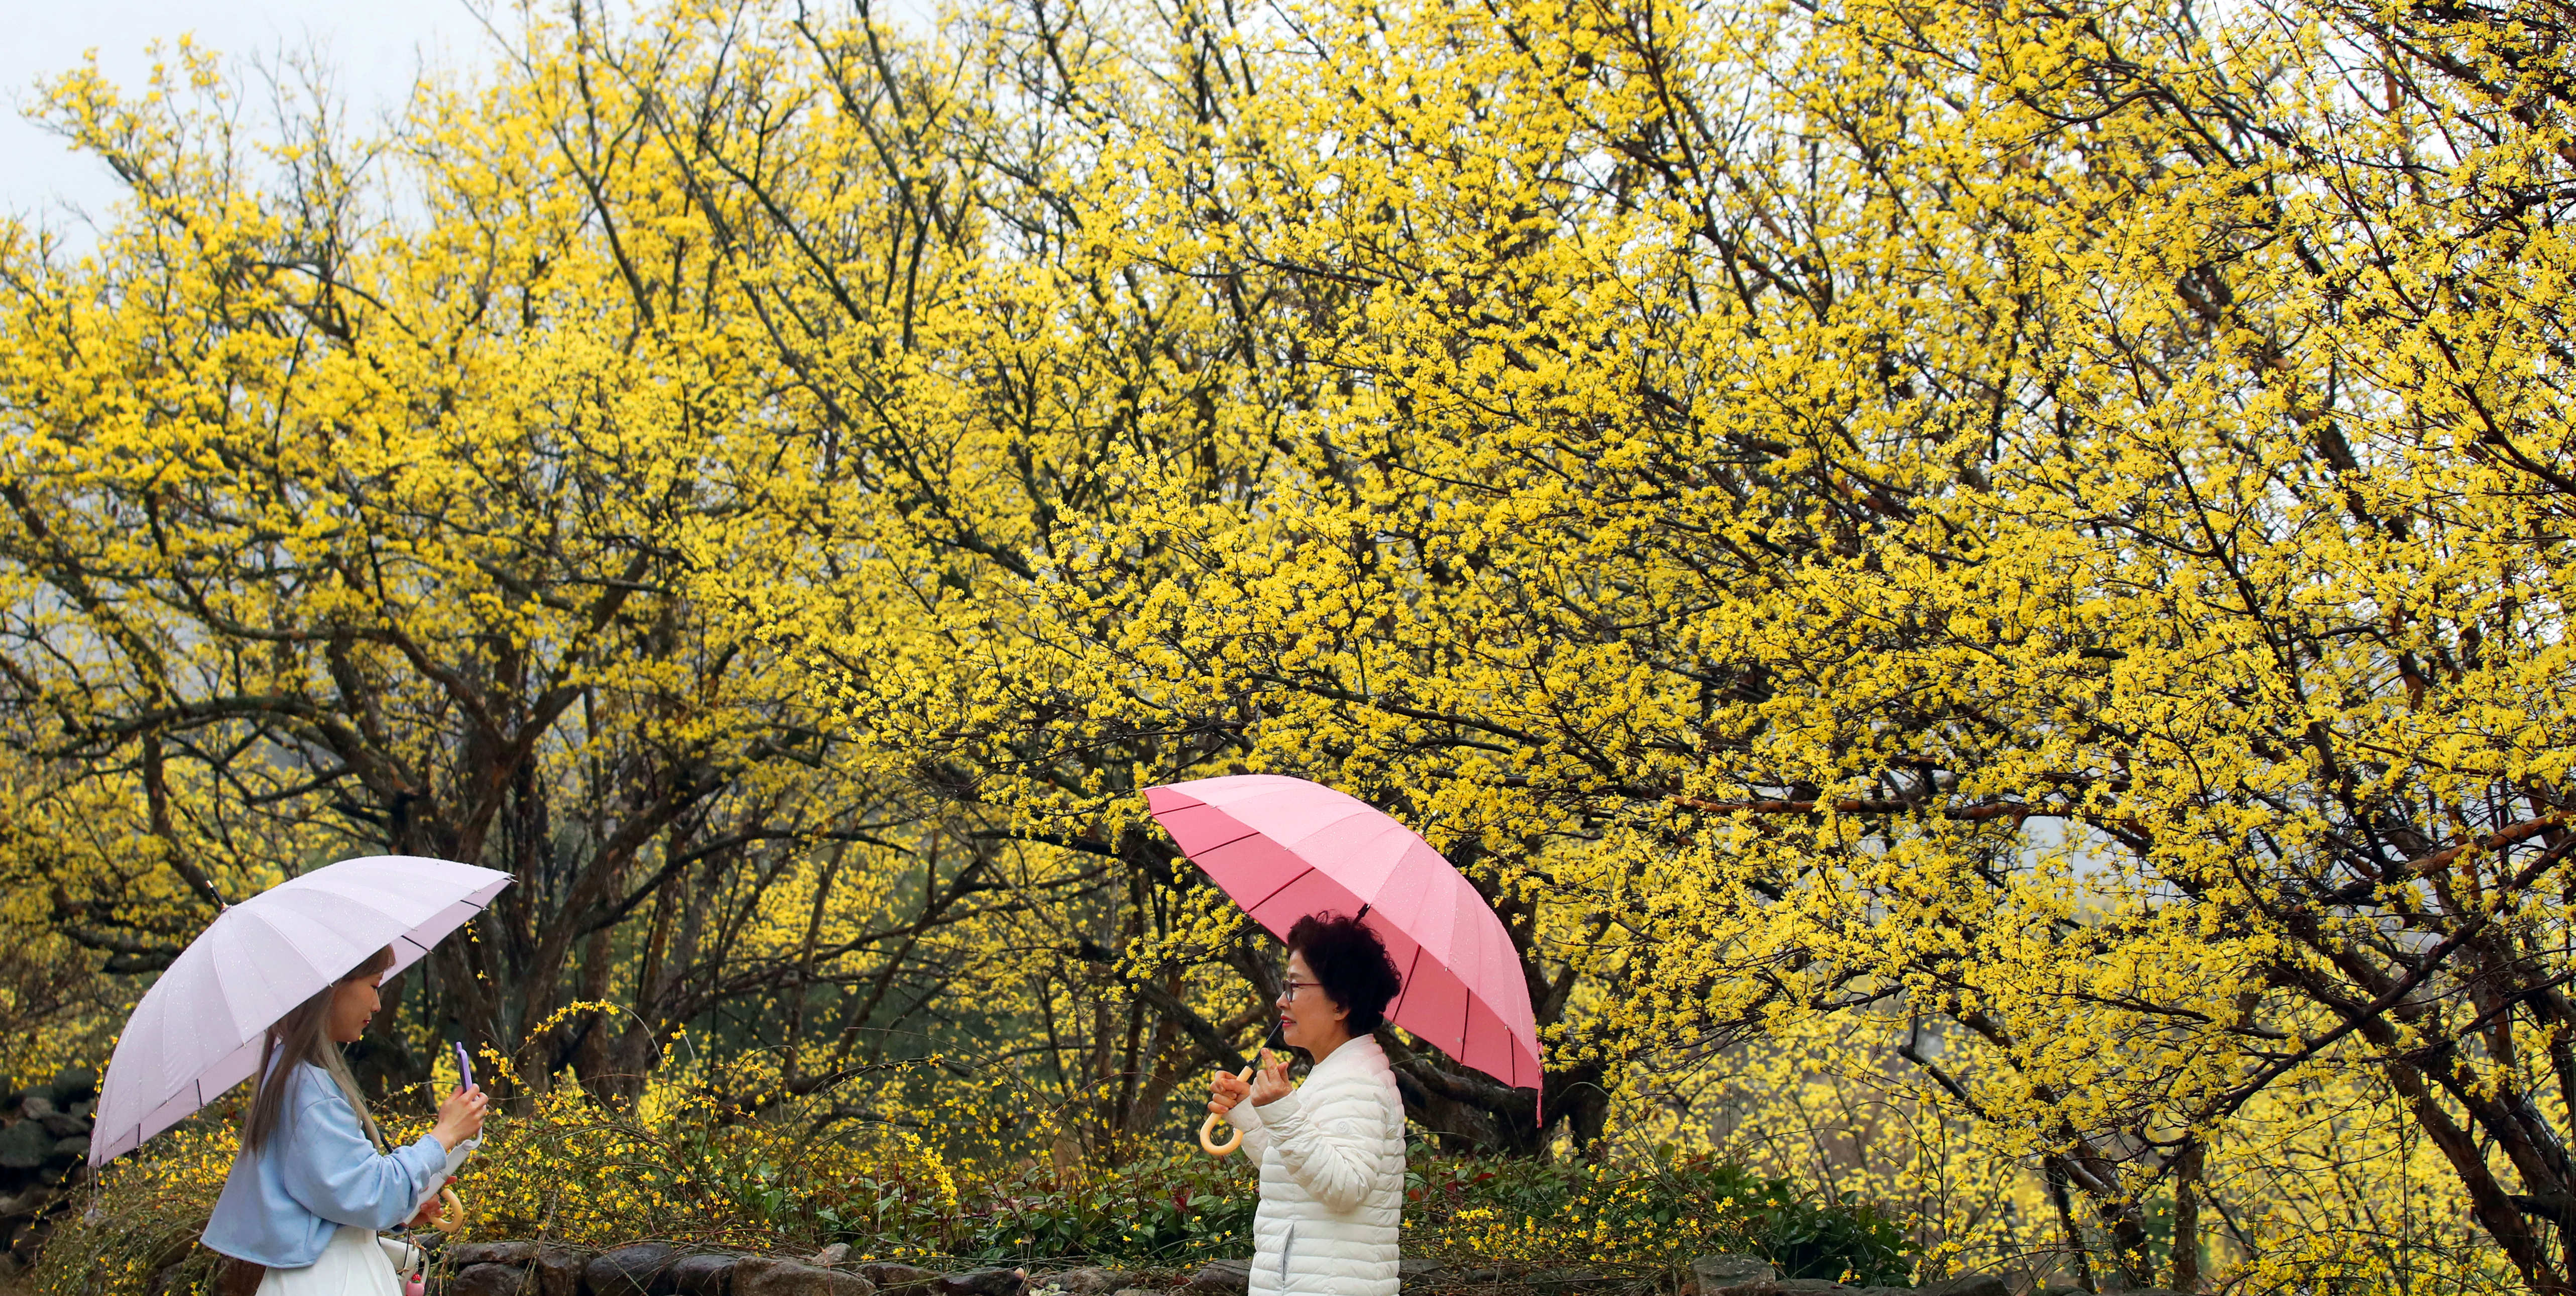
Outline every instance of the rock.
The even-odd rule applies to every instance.
[[[850,1251],[850,1246],[846,1243],[832,1243],[819,1250],[807,1263],[816,1267],[829,1268],[839,1265],[846,1260]]]
[[[1932,1282],[1914,1289],[1918,1296],[2011,1296],[2011,1287],[2002,1277],[1990,1274],[1963,1274]]]
[[[934,1280],[930,1290],[938,1296],[1023,1296],[1028,1288],[1025,1272],[1017,1269],[984,1268],[941,1275]]]
[[[1457,1281],[1458,1285],[1474,1286],[1485,1286],[1501,1284],[1508,1279],[1504,1271],[1498,1268],[1480,1268],[1468,1271],[1458,1277]]]
[[[15,1169],[33,1169],[43,1164],[58,1140],[37,1120],[19,1120],[0,1129],[0,1166]]]
[[[47,1117],[59,1114],[59,1110],[42,1091],[28,1095],[20,1105],[21,1115],[27,1119],[41,1121]]]
[[[527,1279],[525,1271],[517,1266],[493,1263],[480,1263],[465,1267],[450,1278],[446,1285],[447,1296],[520,1296]]]
[[[1443,1268],[1437,1261],[1421,1258],[1399,1260],[1400,1289],[1411,1290],[1430,1283],[1443,1275]]]
[[[195,1296],[201,1282],[211,1279],[221,1271],[221,1257],[200,1245],[194,1235],[182,1233],[164,1241],[145,1258],[145,1267],[155,1271],[148,1296]]]
[[[146,1267],[158,1270],[179,1265],[201,1254],[210,1257],[218,1254],[204,1248],[194,1235],[183,1232],[167,1239],[146,1258]]]
[[[490,1241],[460,1244],[446,1248],[441,1257],[450,1268],[458,1270],[478,1264],[526,1265],[536,1256],[536,1243],[524,1241]]]
[[[1694,1257],[1691,1268],[1700,1296],[1750,1296],[1756,1285],[1777,1282],[1779,1275],[1776,1266],[1756,1259],[1728,1254]]]
[[[1248,1292],[1250,1267],[1249,1260],[1219,1260],[1210,1262],[1191,1274],[1179,1290],[1201,1296],[1241,1296]]]
[[[1587,1271],[1573,1270],[1548,1270],[1530,1274],[1528,1280],[1542,1296],[1569,1296],[1607,1285],[1608,1280]]]
[[[90,1131],[90,1123],[66,1114],[56,1113],[38,1119],[40,1124],[58,1139],[87,1135]]]
[[[65,1108],[78,1101],[93,1099],[97,1096],[98,1073],[89,1069],[74,1067],[59,1071],[44,1091],[56,1107]]]
[[[1104,1296],[1126,1288],[1135,1276],[1126,1271],[1094,1267],[1084,1267],[1065,1271],[1050,1276],[1046,1281],[1072,1296]]]
[[[769,1257],[743,1256],[733,1260],[730,1296],[873,1296],[877,1289],[872,1281],[861,1274],[814,1267],[790,1260]]]
[[[1776,1280],[1762,1286],[1761,1290],[1771,1296],[1856,1296],[1857,1290],[1831,1280],[1790,1278]]]
[[[618,1247],[593,1257],[584,1268],[585,1284],[591,1296],[674,1296],[668,1273],[679,1257],[675,1249],[665,1243],[647,1242]]]
[[[681,1258],[669,1269],[669,1281],[677,1296],[726,1296],[737,1257],[720,1254],[693,1254]]]
[[[535,1254],[534,1271],[539,1296],[582,1296],[583,1279],[587,1256],[559,1246],[541,1245]]]
[[[1137,1288],[1120,1288],[1111,1296],[1174,1296],[1174,1293],[1159,1289]]]
[[[909,1265],[893,1262],[878,1262],[860,1266],[858,1272],[880,1289],[888,1291],[910,1287],[915,1288],[926,1286],[940,1276],[935,1272]]]
[[[86,1132],[59,1139],[52,1144],[47,1159],[48,1163],[71,1164],[85,1160],[90,1148],[91,1141]]]

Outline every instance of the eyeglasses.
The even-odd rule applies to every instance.
[[[1282,997],[1293,997],[1301,990],[1307,988],[1322,988],[1322,983],[1318,981],[1303,981],[1290,979],[1284,982],[1286,988]]]

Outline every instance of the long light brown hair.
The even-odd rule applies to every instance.
[[[330,1004],[341,986],[382,975],[395,961],[390,945],[292,1010],[267,1030],[253,1102],[243,1124],[241,1145],[244,1155],[255,1154],[279,1135],[290,1116],[285,1101],[294,1084],[294,1064],[307,1061],[322,1068],[347,1095],[370,1142],[379,1142],[377,1130],[337,1044],[326,1037]]]

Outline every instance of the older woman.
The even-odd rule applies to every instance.
[[[1372,1035],[1402,982],[1378,937],[1353,918],[1317,914],[1302,919],[1289,931],[1289,981],[1279,1001],[1283,1039],[1314,1061],[1302,1086],[1291,1086],[1283,1058],[1248,1083],[1220,1070],[1214,1078],[1210,1109],[1243,1131],[1244,1146],[1262,1166],[1249,1296],[1396,1296],[1399,1286],[1399,1231],[1404,1173],[1404,1110],[1388,1061]]]

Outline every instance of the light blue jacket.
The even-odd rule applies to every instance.
[[[309,1062],[295,1066],[281,1126],[258,1155],[237,1157],[201,1240],[221,1254],[275,1268],[302,1268],[315,1264],[340,1225],[384,1231],[409,1221],[433,1176],[446,1166],[446,1150],[431,1136],[388,1154],[378,1155],[348,1099],[325,1071]]]

